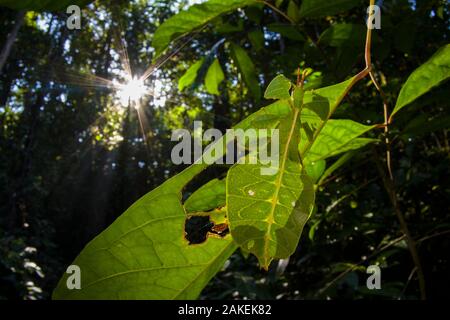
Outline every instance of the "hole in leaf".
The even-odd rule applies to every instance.
[[[199,244],[205,242],[209,236],[214,236],[214,235],[222,237],[226,236],[229,232],[228,224],[224,223],[215,224],[211,221],[209,216],[192,216],[187,218],[185,222],[185,237],[189,244],[190,245],[195,244]]]
[[[186,219],[185,226],[185,237],[188,241],[190,245],[193,244],[199,244],[205,242],[207,238],[208,233],[214,225],[210,220],[210,216],[192,216]]]

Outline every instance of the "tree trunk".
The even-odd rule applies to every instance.
[[[0,54],[0,75],[2,72],[2,70],[11,51],[13,45],[17,37],[18,32],[20,28],[23,23],[23,19],[25,15],[25,11],[19,11],[16,16],[15,23],[13,28],[11,32],[8,36],[5,44]]]

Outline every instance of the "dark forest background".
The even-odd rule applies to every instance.
[[[188,5],[189,1],[122,1],[105,0],[90,4],[83,12],[81,30],[67,30],[65,12],[20,12],[0,7],[0,51],[6,46],[13,30],[17,30],[11,50],[0,70],[0,299],[48,299],[62,273],[84,246],[140,197],[183,169],[171,163],[171,131],[177,128],[193,129],[193,120],[203,120],[208,126],[225,130],[268,102],[246,86],[220,42],[224,38],[240,44],[249,54],[262,91],[277,73],[293,76],[298,65],[315,70],[310,86],[320,87],[342,81],[363,68],[364,33],[354,30],[337,41],[328,41],[320,35],[334,23],[350,23],[363,26],[367,2],[341,13],[317,19],[303,19],[295,29],[278,13],[267,7],[250,7],[217,19],[155,72],[148,81],[155,95],[149,97],[142,108],[146,121],[146,144],[134,109],[115,106],[114,94],[109,88],[89,87],[88,73],[112,80],[118,77],[120,42],[125,40],[133,73],[142,74],[153,62],[152,36],[160,23]],[[415,268],[375,162],[386,160],[382,142],[361,149],[319,186],[315,212],[304,231],[297,252],[287,261],[274,263],[268,273],[259,269],[255,258],[236,252],[219,275],[214,278],[202,294],[203,299],[312,299],[415,299],[420,297]],[[447,298],[450,285],[449,268],[450,193],[449,99],[449,86],[448,82],[419,99],[398,115],[391,127],[393,168],[401,208],[417,246],[424,269],[428,299]],[[393,0],[379,2],[382,8],[382,28],[374,33],[373,66],[392,109],[402,84],[413,71],[449,40],[449,7],[446,0]],[[336,113],[337,118],[348,118],[367,124],[383,123],[382,100],[368,80],[358,84]],[[227,73],[218,95],[209,94],[199,80],[180,91],[177,84],[189,66],[214,52]],[[366,266],[376,263],[382,267],[382,290],[367,290]],[[299,5],[301,1],[285,1],[279,8],[286,12],[291,2]],[[375,130],[370,137],[383,139],[383,130]]]

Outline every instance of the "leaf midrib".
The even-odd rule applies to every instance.
[[[271,232],[271,228],[274,223],[274,215],[275,209],[277,205],[279,192],[281,190],[282,178],[284,174],[285,167],[288,153],[291,140],[294,133],[299,113],[299,109],[294,107],[294,114],[289,134],[287,139],[282,158],[282,162],[279,170],[279,174],[275,183],[275,194],[272,200],[272,204],[271,209],[269,215],[267,219],[268,227],[265,234],[264,239],[264,259],[266,265],[269,254],[269,246],[268,244],[271,239],[270,232]],[[268,265],[265,266],[267,269]]]

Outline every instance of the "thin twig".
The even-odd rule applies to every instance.
[[[440,236],[448,234],[450,234],[450,230],[444,230],[446,231],[439,232],[431,235],[425,236],[417,240],[417,243],[420,243],[427,240]]]
[[[258,2],[260,2],[271,8],[271,9],[279,14],[287,20],[292,24],[295,25],[296,23],[295,21],[286,14],[271,3],[268,1],[262,0]]]
[[[406,290],[414,275],[417,271],[417,269],[418,268],[414,267],[411,272],[403,289],[401,294],[400,294],[399,298],[405,294]]]
[[[394,181],[389,178],[385,171],[377,153],[373,148],[374,156],[374,160],[380,175],[382,178],[385,189],[388,195],[399,222],[400,223],[400,227],[406,238],[407,243],[411,256],[416,267],[419,281],[420,292],[422,301],[426,299],[426,294],[425,279],[423,271],[416,244],[410,233],[409,229],[404,216],[399,205],[396,191]]]
[[[391,154],[391,150],[389,136],[389,127],[390,121],[389,123],[388,108],[388,104],[386,96],[380,85],[378,83],[372,70],[371,72],[370,70],[369,75],[373,83],[380,95],[382,99],[383,103],[384,125],[383,124],[385,138],[386,152],[386,157],[387,167],[390,179],[394,180],[392,167]]]

